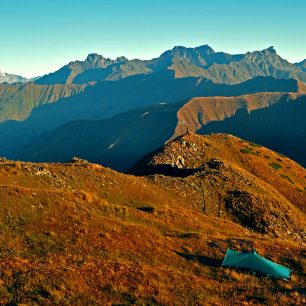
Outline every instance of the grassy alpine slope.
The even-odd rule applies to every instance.
[[[52,103],[64,98],[66,98],[77,94],[81,92],[86,88],[88,84],[80,85],[61,85],[57,84],[53,85],[37,85],[33,83],[28,83],[24,84],[0,84],[0,106],[1,110],[0,117],[0,123],[10,120],[23,121],[30,115],[33,109],[48,103]]]
[[[121,174],[101,166],[77,160],[63,164],[41,164],[5,161],[0,162],[0,217],[1,221],[0,234],[0,303],[39,305],[91,305],[142,304],[159,305],[172,304],[229,305],[233,304],[302,305],[305,301],[303,290],[305,286],[305,221],[305,202],[306,170],[290,160],[266,149],[231,136],[220,135],[204,136],[189,134],[170,143],[156,154],[148,156],[135,167],[133,171],[147,175],[139,176]],[[245,271],[219,267],[228,246],[240,250],[256,247],[258,253],[293,269],[290,283]],[[249,201],[247,207],[239,201],[240,194]],[[259,211],[258,215],[254,214],[253,207]],[[206,206],[204,212],[203,199]]]

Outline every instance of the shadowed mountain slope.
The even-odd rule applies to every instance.
[[[100,163],[114,169],[127,170],[139,159],[145,154],[155,149],[172,137],[174,129],[177,123],[177,112],[182,104],[172,103],[174,104],[162,104],[154,106],[150,106],[131,111],[106,120],[79,120],[70,122],[58,128],[51,132],[46,132],[33,142],[17,151],[13,156],[18,159],[37,161],[65,161],[71,159],[72,156],[76,156]]]
[[[279,152],[286,152],[290,157],[305,165],[306,161],[304,157],[305,141],[305,126],[304,122],[305,112],[305,96],[298,94],[270,93],[257,93],[257,94],[234,97],[216,97],[194,98],[185,102],[158,105],[141,108],[106,120],[84,120],[74,121],[42,135],[32,143],[21,148],[14,157],[19,159],[37,161],[65,161],[76,155],[125,172],[139,159],[146,154],[156,149],[168,141],[185,133],[187,129],[203,134],[221,130],[253,141],[277,148]],[[228,122],[234,122],[227,127]]]
[[[250,80],[240,84],[233,85],[215,84],[208,80],[194,77],[177,79],[173,78],[173,72],[169,71],[165,71],[159,73],[133,76],[114,82],[109,81],[99,82],[92,86],[87,86],[83,91],[76,95],[63,99],[58,100],[57,103],[50,103],[41,107],[34,109],[28,119],[23,122],[5,122],[0,125],[0,137],[1,141],[0,148],[1,155],[6,155],[11,154],[15,149],[32,141],[41,134],[46,131],[50,131],[72,120],[87,119],[97,119],[108,118],[127,111],[148,105],[160,103],[171,103],[175,102],[186,101],[195,96],[212,96],[216,95],[233,96],[261,91],[284,91],[297,92],[301,91],[301,84],[295,80],[278,80],[271,78],[258,78]],[[66,88],[77,86],[75,85],[55,85],[61,88]]]
[[[299,98],[288,103],[284,101],[269,108],[265,109],[258,109],[248,113],[245,109],[239,110],[234,116],[223,121],[209,123],[198,130],[198,133],[203,134],[214,132],[229,133],[259,143],[285,155],[290,157],[304,166],[306,165],[306,160],[305,156],[306,144],[305,138],[306,132],[306,128],[304,119],[306,115],[306,95]]]
[[[33,109],[45,104],[55,102],[61,99],[75,95],[83,91],[88,84],[84,85],[46,85],[40,86],[33,83],[29,83],[25,84],[15,84],[17,85],[0,84],[0,122],[11,120],[21,121],[26,119],[29,116]]]

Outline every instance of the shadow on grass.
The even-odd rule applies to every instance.
[[[175,252],[176,254],[185,259],[189,261],[194,261],[198,262],[203,265],[211,267],[216,267],[221,266],[222,260],[202,255],[186,254],[188,253]]]
[[[147,166],[144,173],[141,172],[140,175],[144,174],[148,175],[157,174],[174,177],[183,177],[181,178],[187,177],[196,173],[201,169],[197,168],[195,169],[185,168],[180,168],[170,165],[166,164],[162,164],[160,165],[153,165]]]
[[[306,296],[306,287],[299,287],[290,289],[284,288],[283,287],[281,291],[285,293],[290,294],[296,292],[298,292],[300,295],[305,296]]]

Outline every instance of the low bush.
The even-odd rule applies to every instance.
[[[276,170],[279,170],[283,167],[281,165],[274,162],[269,164],[272,168]]]

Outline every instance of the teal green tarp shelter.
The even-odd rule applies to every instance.
[[[290,269],[276,263],[265,258],[264,258],[257,254],[255,249],[251,252],[241,252],[235,251],[228,249],[222,264],[222,266],[229,266],[246,268],[261,272],[269,275],[274,277],[289,280],[291,271]]]

